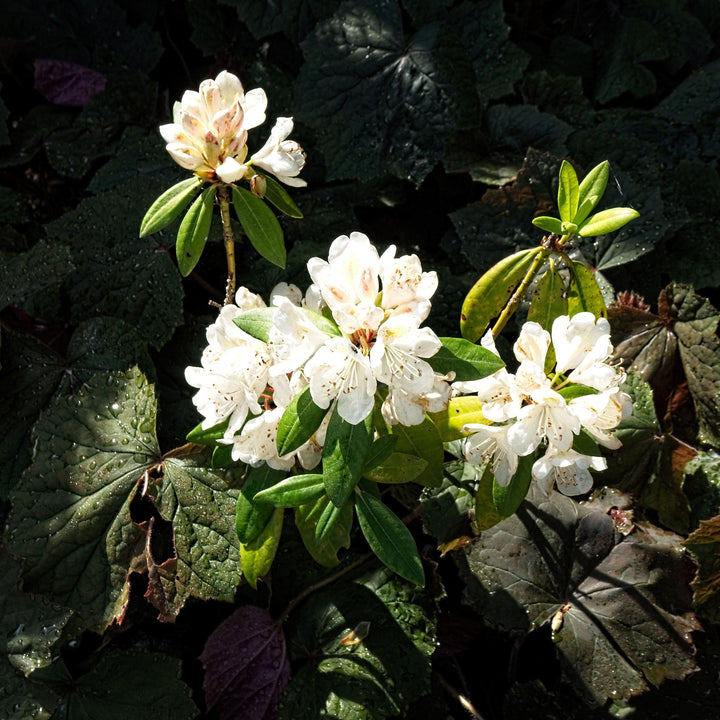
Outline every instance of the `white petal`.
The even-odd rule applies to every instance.
[[[239,163],[232,157],[228,158],[216,168],[216,174],[224,183],[231,183],[235,182],[243,177],[247,170],[247,166]]]

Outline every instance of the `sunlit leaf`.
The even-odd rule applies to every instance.
[[[608,161],[604,161],[591,169],[583,179],[579,186],[578,207],[576,214],[572,221],[577,224],[581,224],[598,203],[604,194],[608,182],[610,169]]]
[[[515,513],[528,493],[532,479],[532,466],[535,458],[531,455],[518,458],[518,467],[515,473],[508,483],[503,486],[494,479],[492,489],[492,499],[501,519],[509,517]]]
[[[441,337],[442,347],[428,361],[436,372],[445,375],[451,372],[455,373],[454,380],[461,381],[467,381],[476,380],[490,375],[504,367],[504,363],[496,354],[485,348],[462,338]]]
[[[257,586],[257,580],[269,572],[280,542],[283,522],[283,508],[276,508],[268,523],[258,536],[248,544],[240,544],[240,561],[244,577],[254,590]]]
[[[594,275],[590,269],[580,262],[570,261],[571,279],[567,295],[567,311],[571,316],[581,312],[590,312],[598,318],[608,315],[602,292]]]
[[[577,176],[574,169],[570,163],[563,161],[561,165],[559,175],[558,206],[560,217],[564,222],[576,222],[575,218],[578,210],[579,194],[579,188]]]
[[[176,249],[179,270],[183,276],[188,276],[197,264],[204,249],[210,228],[215,194],[215,187],[209,187],[200,194],[190,207],[181,222],[177,237]]]
[[[328,497],[324,494],[316,500],[299,506],[295,510],[295,521],[306,548],[315,561],[324,566],[331,567],[338,564],[337,552],[342,548],[350,548],[350,535],[353,519],[353,505],[349,501],[337,514],[335,524],[325,532],[321,540],[316,539],[316,528],[319,521],[328,511],[337,510]]]
[[[268,175],[262,174],[266,184],[266,188],[264,197],[282,212],[290,217],[298,219],[303,218],[303,214],[281,184]]]
[[[239,220],[246,235],[257,252],[270,262],[284,269],[286,261],[286,253],[283,233],[280,224],[272,211],[263,201],[248,190],[240,187],[232,187],[233,203]]]
[[[162,229],[175,219],[188,204],[202,184],[201,178],[192,177],[174,185],[159,196],[150,207],[142,220],[139,235],[143,237]]]
[[[304,474],[300,475],[293,475],[256,494],[254,499],[263,503],[270,503],[277,507],[295,507],[312,502],[325,494],[325,488],[322,474]]]
[[[431,487],[438,487],[442,481],[442,470],[444,458],[444,451],[441,439],[437,429],[431,420],[427,416],[421,425],[412,426],[394,425],[391,429],[391,434],[399,437],[395,451],[410,454],[423,459],[428,463],[426,468],[414,481],[420,484]]]
[[[383,483],[396,484],[414,481],[421,475],[428,466],[428,462],[422,458],[406,453],[394,452],[385,460],[370,470],[363,470],[363,476],[374,482]]]
[[[246,311],[233,319],[233,321],[239,328],[255,338],[265,342],[269,341],[269,332],[273,326],[274,316],[277,310],[274,306],[266,308],[257,308]]]
[[[464,425],[470,423],[488,423],[482,414],[482,404],[476,395],[467,395],[451,398],[445,411],[429,414],[430,419],[437,429],[442,442],[450,442],[465,436],[463,429]]]
[[[277,433],[277,447],[278,455],[282,456],[298,448],[308,441],[319,427],[328,411],[317,406],[312,399],[309,388],[307,388],[296,395],[285,410],[279,423]]]
[[[285,478],[286,472],[270,468],[267,464],[263,464],[250,470],[238,497],[236,511],[236,524],[237,534],[241,543],[246,544],[254,540],[266,526],[273,514],[275,509],[272,504],[255,499],[255,495],[266,489],[271,487]]]
[[[591,216],[578,226],[578,234],[584,237],[589,237],[608,234],[619,229],[635,218],[639,217],[639,212],[632,208],[613,208],[601,211]]]

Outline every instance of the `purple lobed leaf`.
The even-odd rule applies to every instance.
[[[274,720],[280,695],[290,680],[290,667],[284,638],[281,628],[263,608],[245,605],[219,625],[208,639],[200,659],[205,669],[203,687],[208,708],[216,708],[220,720]]]
[[[77,107],[85,106],[93,96],[104,89],[107,81],[104,75],[84,66],[71,62],[54,59],[36,59],[35,64],[35,74],[34,79],[35,89],[51,102],[58,105]]]

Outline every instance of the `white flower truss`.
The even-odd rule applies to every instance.
[[[572,447],[583,430],[600,445],[614,450],[621,445],[613,432],[621,421],[629,416],[632,408],[630,396],[618,389],[625,377],[622,370],[608,363],[612,350],[609,324],[605,318],[596,319],[592,313],[582,312],[571,317],[562,315],[555,320],[549,333],[535,322],[525,322],[513,349],[519,365],[514,375],[503,369],[482,380],[453,384],[454,392],[475,392],[482,404],[483,415],[490,424],[470,423],[463,428],[470,434],[464,441],[463,448],[466,461],[479,465],[490,459],[496,481],[501,485],[508,485],[517,469],[519,457],[534,454],[541,445],[546,451],[532,465],[532,476],[547,493],[554,485],[567,496],[587,493],[593,485],[590,470],[606,469],[605,458],[580,453]],[[552,373],[545,374],[546,353],[552,344],[557,362]],[[489,334],[482,341],[484,346],[497,353],[492,338]]]
[[[205,180],[232,183],[254,174],[253,165],[273,174],[284,183],[299,187],[307,184],[297,177],[305,164],[305,155],[298,143],[287,139],[293,128],[292,118],[279,117],[265,145],[246,162],[248,151],[247,145],[248,131],[262,124],[266,118],[267,97],[263,89],[257,88],[246,93],[239,79],[231,73],[223,71],[214,79],[203,80],[198,91],[186,90],[180,103],[175,104],[172,123],[160,126],[160,133],[167,143],[166,148],[176,162]]]
[[[203,353],[200,367],[187,367],[186,381],[199,390],[192,400],[204,418],[200,426],[205,430],[227,420],[228,426],[220,442],[232,445],[232,459],[256,466],[264,462],[275,469],[290,470],[297,461],[306,471],[320,462],[329,413],[314,435],[298,449],[281,457],[277,450],[278,423],[295,396],[307,387],[314,403],[323,410],[333,407],[344,421],[357,425],[374,410],[378,385],[386,386],[381,411],[388,424],[420,425],[428,413],[446,409],[452,391],[447,377],[435,372],[427,361],[442,345],[432,329],[420,326],[430,311],[430,298],[438,286],[435,272],[424,272],[416,255],[396,257],[393,245],[381,257],[365,235],[356,232],[336,239],[330,246],[328,261],[313,257],[307,264],[313,283],[304,296],[298,287],[283,282],[271,291],[272,324],[265,343],[242,330],[235,323],[243,314],[266,306],[263,300],[243,287],[238,290],[235,303],[222,308],[218,320],[207,329],[208,346]],[[330,313],[332,321],[322,316],[321,312]]]

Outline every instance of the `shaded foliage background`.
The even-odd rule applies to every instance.
[[[626,447],[612,458],[604,481],[634,495],[636,518],[685,535],[700,564],[695,600],[706,634],[696,637],[700,672],[629,701],[639,717],[718,717],[718,609],[720,386],[718,337],[720,214],[720,9],[716,0],[539,1],[513,0],[142,0],[6,1],[0,50],[0,362],[0,514],[3,524],[13,504],[5,542],[26,564],[4,555],[5,607],[31,613],[5,630],[20,648],[1,649],[0,716],[91,717],[94,706],[127,718],[124,695],[175,718],[192,717],[203,707],[201,653],[210,632],[232,613],[238,541],[220,508],[233,508],[238,478],[205,469],[197,456],[175,458],[139,492],[137,482],[198,423],[182,370],[200,359],[206,327],[224,290],[225,264],[218,221],[198,270],[182,283],[173,261],[174,226],[141,241],[137,236],[142,215],[158,193],[185,175],[171,160],[157,131],[184,90],[226,68],[269,94],[268,116],[294,115],[295,137],[307,151],[307,189],[292,193],[306,219],[282,220],[289,248],[287,272],[263,262],[246,242],[238,245],[239,282],[263,294],[281,279],[307,286],[306,258],[324,254],[335,236],[361,229],[381,248],[393,242],[440,273],[440,287],[429,322],[440,335],[457,335],[460,303],[476,277],[505,255],[540,241],[532,216],[552,213],[559,161],[568,156],[581,175],[607,157],[613,171],[606,206],[631,205],[642,215],[615,236],[577,243],[574,253],[592,267],[610,304],[618,291],[634,290],[609,312],[620,357],[652,387],[633,379],[636,414],[621,432]],[[234,605],[270,608],[233,633],[268,633],[264,647],[283,655],[239,678],[253,687],[293,675],[279,710],[281,717],[465,717],[448,686],[469,696],[486,718],[591,716],[577,692],[601,704],[593,718],[628,713],[623,697],[662,676],[655,661],[635,659],[616,696],[579,674],[561,643],[556,654],[546,618],[527,620],[520,597],[509,604],[524,615],[521,622],[497,622],[499,606],[479,599],[497,581],[472,566],[510,526],[505,524],[442,559],[434,547],[472,536],[472,495],[479,479],[457,462],[447,467],[443,487],[425,493],[423,519],[411,523],[426,561],[427,592],[420,592],[377,568],[361,570],[303,604],[287,620],[287,648],[272,620],[292,598],[329,572],[313,563],[290,528],[268,582],[256,592],[241,584]],[[379,630],[357,649],[339,642],[350,629],[354,601]],[[665,604],[680,635],[694,628],[684,596]],[[83,405],[90,425],[107,422],[108,431],[78,450]],[[680,549],[680,537],[647,525],[652,544]],[[103,486],[102,498],[78,488],[66,467]],[[618,558],[631,545],[603,525]],[[205,689],[221,716],[223,705],[210,673]],[[202,662],[222,667],[225,659],[207,647]],[[134,446],[120,464],[112,440]],[[397,506],[417,507],[418,495],[397,495]],[[691,663],[678,660],[669,677],[682,677]],[[345,564],[365,550],[354,537]],[[53,491],[50,505],[36,500],[42,488]],[[660,563],[670,578],[690,572]],[[86,498],[69,512],[69,491]],[[269,713],[270,718],[280,693],[267,692]],[[127,405],[113,413],[113,400],[124,393]],[[95,544],[115,538],[100,557]],[[266,137],[254,131],[251,151]],[[564,590],[547,606],[563,605]]]

